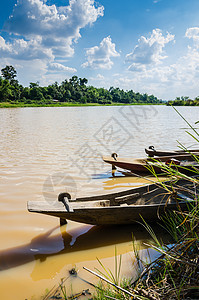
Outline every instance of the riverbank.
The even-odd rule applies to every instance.
[[[32,104],[20,103],[1,102],[0,102],[0,108],[13,108],[36,107],[79,107],[98,106],[121,106],[148,105],[165,105],[165,103],[133,103],[129,104],[119,103],[103,104],[95,103],[85,103],[87,104],[80,103],[64,102],[54,103],[50,103],[44,104],[46,103],[40,103],[36,104],[36,103]]]
[[[184,213],[177,211],[169,213],[164,220],[164,227],[171,235],[173,239],[173,243],[169,245],[163,243],[161,239],[154,233],[153,228],[143,222],[143,224],[147,232],[150,233],[154,241],[150,244],[146,243],[145,245],[159,253],[159,257],[151,262],[150,255],[144,258],[140,256],[140,252],[134,241],[132,241],[135,259],[132,259],[132,267],[134,271],[132,277],[128,278],[122,278],[121,274],[122,260],[122,255],[117,255],[117,251],[115,247],[115,272],[112,271],[98,259],[101,266],[95,267],[94,271],[84,266],[83,269],[94,275],[89,283],[91,288],[79,289],[78,293],[74,293],[65,287],[65,281],[70,278],[76,278],[79,270],[75,268],[69,270],[68,276],[62,279],[60,284],[50,289],[42,299],[47,300],[57,298],[64,300],[73,299],[82,299],[82,296],[86,296],[86,299],[100,300],[111,299],[130,299],[146,299],[151,300],[174,299],[184,299],[188,300],[193,299],[199,299],[199,263],[198,242],[199,244],[198,230],[199,212],[197,207],[190,206],[188,213]],[[95,278],[101,279],[96,286]],[[84,271],[83,276],[88,275]]]
[[[198,242],[199,244],[198,229],[199,213],[197,205],[190,207],[188,213],[184,213],[177,211],[169,214],[165,220],[165,226],[175,240],[174,245],[166,245],[161,243],[155,236],[151,228],[145,224],[146,229],[154,236],[154,244],[150,245],[151,248],[157,250],[160,254],[159,258],[152,262],[144,262],[137,254],[137,261],[135,266],[140,272],[137,279],[130,278],[129,280],[124,280],[116,287],[116,282],[113,281],[107,285],[105,276],[103,276],[101,284],[96,289],[96,293],[93,300],[105,299],[108,297],[113,297],[110,299],[126,299],[125,296],[130,296],[134,299],[148,299],[152,300],[173,299],[199,299],[199,263]]]
[[[162,220],[162,227],[165,228],[165,233],[169,232],[173,240],[172,244],[165,244],[160,237],[156,235],[152,227],[147,224],[143,221],[143,225],[145,229],[153,238],[153,242],[145,243],[146,246],[158,252],[160,257],[151,261],[150,255],[143,259],[135,243],[135,238],[132,242],[134,251],[135,261],[132,260],[132,266],[135,271],[131,278],[122,278],[120,273],[122,264],[122,256],[118,255],[115,247],[115,272],[112,271],[98,260],[101,266],[101,270],[96,267],[94,271],[86,267],[82,268],[101,280],[97,286],[91,281],[90,283],[91,287],[95,287],[95,291],[87,289],[83,290],[76,294],[72,294],[63,286],[67,278],[60,283],[60,285],[49,291],[43,299],[46,300],[58,297],[65,300],[76,298],[81,298],[82,295],[91,297],[92,292],[92,300],[119,299],[129,299],[129,295],[133,299],[146,299],[151,300],[174,299],[178,300],[181,299],[199,299],[199,254],[198,249],[199,241],[198,230],[199,212],[197,203],[198,197],[198,180],[194,178],[189,178],[189,184],[195,186],[196,190],[192,189],[188,192],[194,197],[194,192],[196,201],[189,204],[186,213],[179,210],[168,212]],[[77,271],[75,268],[69,271],[69,276],[77,276]]]
[[[173,299],[183,299],[187,300],[192,299],[199,299],[199,231],[198,227],[199,221],[199,171],[195,168],[195,176],[186,176],[188,185],[173,187],[171,193],[163,182],[161,186],[165,189],[165,193],[170,193],[170,198],[175,196],[175,200],[178,204],[181,200],[181,191],[186,190],[187,206],[186,211],[182,211],[179,204],[178,209],[171,211],[167,211],[163,217],[161,217],[162,227],[166,229],[174,240],[173,244],[165,244],[162,239],[158,239],[151,227],[143,220],[143,225],[150,234],[153,239],[153,243],[144,244],[158,252],[160,256],[154,261],[143,260],[135,246],[134,249],[136,260],[134,266],[138,273],[137,278],[131,278],[128,280],[115,280],[115,277],[108,276],[109,281],[107,286],[107,272],[105,268],[101,284],[96,289],[96,294],[93,299],[96,300],[109,298],[114,299],[125,299],[130,296],[134,299],[148,299],[152,300]],[[184,175],[177,170],[168,167],[165,172],[173,178],[175,178],[177,184],[178,180],[184,178]],[[186,121],[189,126],[195,133],[194,139],[199,142],[198,137],[199,135],[190,124]],[[193,155],[194,160],[198,162],[198,155]]]
[[[112,148],[122,156],[129,156],[141,157],[145,156],[144,149],[153,143],[157,148],[177,149],[176,137],[186,146],[194,144],[192,137],[184,134],[184,121],[177,117],[173,108],[162,105],[158,106],[108,106],[64,108],[32,108],[0,109],[1,126],[0,131],[1,137],[0,150],[1,176],[0,195],[1,201],[0,222],[1,256],[0,289],[1,298],[6,300],[21,299],[40,299],[40,295],[45,293],[45,288],[51,288],[59,283],[62,278],[68,276],[68,271],[75,267],[79,270],[77,278],[70,277],[66,282],[67,291],[71,291],[71,283],[75,293],[88,288],[80,277],[96,284],[93,276],[83,270],[83,266],[93,270],[99,266],[96,257],[109,269],[114,270],[114,250],[116,246],[118,255],[122,254],[122,274],[129,279],[132,275],[132,231],[139,248],[149,240],[144,229],[140,230],[136,227],[128,226],[128,230],[120,226],[113,229],[109,228],[95,228],[69,221],[65,227],[60,228],[57,218],[27,212],[27,201],[57,199],[57,195],[66,190],[74,197],[88,196],[121,191],[147,182],[139,177],[119,176],[112,177],[111,167],[102,162],[101,155],[110,154]],[[186,107],[180,107],[180,111],[186,119],[194,121],[198,120],[198,108]],[[143,259],[147,250],[143,249]]]

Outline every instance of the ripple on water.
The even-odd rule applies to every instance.
[[[114,229],[85,225],[71,222],[59,229],[59,219],[27,212],[26,204],[28,200],[41,200],[45,199],[44,191],[50,193],[52,197],[57,197],[59,192],[67,190],[75,196],[93,195],[121,190],[147,183],[147,179],[123,176],[119,173],[113,178],[111,172],[111,168],[102,161],[101,157],[116,152],[121,156],[134,157],[145,157],[144,148],[150,145],[167,149],[176,149],[178,145],[177,139],[186,146],[193,144],[191,137],[185,134],[182,128],[186,126],[171,108],[162,106],[156,107],[156,115],[150,106],[144,113],[143,107],[131,107],[138,119],[130,118],[132,111],[127,107],[121,112],[121,107],[54,108],[0,109],[0,117],[1,121],[0,132],[1,139],[0,151],[0,264],[2,268],[0,272],[0,289],[1,299],[28,299],[34,296],[40,296],[45,289],[53,286],[68,274],[68,270],[76,265],[80,271],[78,276],[93,281],[93,277],[83,271],[81,267],[86,266],[92,268],[99,267],[96,262],[96,255],[108,267],[112,268],[114,263],[115,244],[119,255],[123,253],[123,273],[131,275],[133,270],[128,268],[132,265],[132,231],[136,238],[139,246],[148,237],[141,227],[119,227]],[[180,112],[192,122],[198,120],[198,108],[180,108]],[[78,278],[67,282],[69,290],[72,283],[73,290],[86,289],[85,283]],[[114,136],[114,119],[122,126]],[[131,136],[124,141],[126,128]]]

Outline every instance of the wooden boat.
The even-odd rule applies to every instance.
[[[168,165],[184,173],[196,172],[194,171],[199,168],[199,164],[195,161],[193,159],[192,155],[190,154],[170,156],[166,156],[154,158],[133,159],[131,158],[118,158],[118,156],[115,152],[111,156],[107,157],[103,156],[104,163],[105,162],[111,164],[113,170],[117,168],[116,167],[131,171],[131,172],[140,174],[144,173],[145,174],[149,173],[150,175],[152,167],[156,173],[163,173],[163,169],[164,165]]]
[[[61,220],[70,220],[82,223],[97,225],[105,225],[128,224],[134,223],[138,221],[142,221],[142,217],[147,222],[155,222],[167,209],[174,210],[180,205],[182,210],[186,210],[188,202],[192,202],[195,196],[192,195],[192,191],[187,181],[183,180],[179,180],[176,184],[173,183],[173,188],[169,187],[169,181],[167,185],[170,192],[165,192],[165,189],[159,184],[151,184],[115,193],[107,194],[96,196],[71,199],[69,194],[65,193],[60,194],[58,198],[59,201],[52,202],[42,201],[28,201],[28,211],[57,217]],[[177,191],[173,192],[174,185]],[[183,191],[180,190],[183,185]]]
[[[199,154],[199,149],[187,149],[187,151],[183,150],[169,151],[156,150],[154,146],[149,146],[149,148],[147,149],[145,149],[146,154],[150,157],[159,156],[169,156],[173,155],[171,156],[178,155],[183,155],[191,153],[196,154],[196,155]]]

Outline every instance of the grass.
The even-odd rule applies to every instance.
[[[84,104],[78,103],[66,102],[60,103],[62,102],[56,103],[47,103],[49,104],[41,103],[36,103],[28,104],[20,102],[19,103],[1,102],[0,103],[0,108],[6,108],[29,107],[68,107],[91,106],[99,106],[99,104],[95,103],[90,103]]]
[[[101,104],[97,103],[84,103],[86,104],[80,103],[67,102],[49,103],[41,103],[43,102],[35,103],[37,102],[29,104],[21,102],[16,103],[14,102],[0,102],[0,108],[4,108],[31,107],[75,107],[94,106],[121,106],[128,105],[126,106],[137,105],[162,105],[165,103],[156,104],[158,103],[133,103],[129,104],[121,103]]]
[[[101,267],[102,271],[96,268],[97,273],[85,268],[84,269],[101,279],[99,283],[95,288],[95,292],[93,295],[85,294],[88,299],[98,300],[113,299],[147,299],[151,300],[174,299],[181,300],[199,299],[199,208],[199,180],[196,178],[189,177],[189,184],[194,196],[195,202],[189,203],[186,212],[179,210],[166,213],[162,219],[164,228],[170,233],[175,242],[173,245],[167,245],[158,240],[152,228],[143,219],[143,225],[150,234],[153,239],[153,243],[145,245],[159,252],[159,258],[152,262],[148,260],[143,261],[139,254],[139,250],[135,247],[134,238],[132,243],[135,255],[136,263],[132,262],[135,270],[139,273],[135,280],[131,278],[129,279],[122,278],[121,272],[122,256],[118,256],[115,247],[115,271],[114,273],[103,265],[99,259],[98,262]],[[83,294],[69,295],[65,288],[63,280],[60,285],[49,294],[51,296],[42,299],[62,299],[68,300],[77,299]]]
[[[85,269],[94,275],[100,278],[100,283],[95,288],[95,294],[91,296],[93,300],[116,299],[125,299],[174,300],[186,299],[185,300],[199,299],[199,170],[195,169],[195,176],[186,175],[180,172],[176,169],[169,166],[163,166],[163,171],[176,182],[180,179],[186,179],[187,183],[185,186],[179,186],[170,188],[163,182],[157,178],[158,184],[162,184],[166,192],[176,196],[176,202],[181,201],[179,196],[182,191],[188,193],[192,201],[187,200],[187,210],[182,212],[179,205],[179,210],[166,212],[162,220],[162,225],[170,234],[175,241],[173,245],[167,245],[158,240],[152,228],[143,219],[143,225],[150,234],[154,242],[147,246],[159,252],[159,258],[152,262],[145,262],[140,258],[138,248],[137,250],[133,241],[133,245],[136,261],[136,269],[139,273],[136,279],[122,279],[121,274],[121,268],[122,256],[118,258],[116,248],[115,251],[115,275],[111,270],[106,268],[98,259],[98,261],[103,271],[97,269],[98,273],[92,271],[86,268]],[[60,299],[68,299],[66,291],[62,285],[59,288]],[[199,143],[198,134],[192,126],[186,121],[189,126],[193,131],[192,137]],[[198,156],[193,154],[193,158],[198,162]],[[153,175],[157,176],[154,172]]]
[[[152,299],[194,299],[194,293],[199,299],[199,264],[198,266],[199,258],[199,250],[198,252],[199,241],[198,232],[199,216],[198,206],[189,207],[188,213],[183,213],[179,211],[169,213],[164,219],[165,226],[172,235],[172,237],[176,239],[176,243],[170,248],[165,245],[159,246],[151,245],[151,247],[160,252],[161,255],[159,259],[154,262],[149,266],[145,266],[145,272],[139,276],[139,280],[130,287],[131,289],[135,289],[139,291],[141,295],[148,293]]]
[[[169,212],[162,218],[164,228],[170,233],[175,242],[173,245],[163,244],[156,236],[152,228],[143,219],[143,225],[150,234],[153,239],[153,243],[145,245],[159,252],[159,258],[151,262],[150,256],[143,261],[133,239],[132,244],[135,256],[135,261],[132,261],[132,265],[138,273],[136,279],[131,278],[127,279],[121,276],[122,255],[118,256],[116,247],[115,250],[115,271],[114,273],[103,265],[101,261],[97,259],[102,271],[96,268],[96,272],[83,268],[99,278],[100,282],[95,288],[95,293],[92,295],[86,293],[87,299],[98,300],[113,299],[120,299],[124,300],[131,299],[137,299],[162,300],[175,299],[179,300],[184,299],[188,300],[193,299],[199,299],[199,210],[198,201],[199,181],[190,177],[190,185],[194,184],[198,189],[195,193],[195,203],[188,204],[188,208],[185,213],[180,210]],[[63,285],[63,280],[60,285],[52,292],[45,299],[56,299],[52,297],[59,297],[66,300],[77,299],[82,295],[82,293],[68,296],[68,293]]]
[[[109,284],[104,284],[101,282],[93,298],[94,300],[103,299],[130,299],[128,293],[131,293],[131,299],[150,299],[154,300],[169,299],[199,299],[199,213],[198,200],[199,181],[197,181],[198,190],[195,194],[195,203],[189,204],[186,212],[177,211],[169,212],[164,216],[163,221],[164,227],[171,235],[175,240],[175,244],[168,246],[160,242],[155,235],[151,227],[143,221],[143,225],[153,238],[154,243],[146,246],[156,250],[160,253],[160,257],[151,263],[143,262],[135,246],[133,246],[137,264],[136,270],[139,270],[139,274],[137,279],[130,283],[126,280],[120,280],[122,290],[114,288]],[[190,176],[190,185],[193,179]],[[194,185],[196,184],[196,180],[194,178]],[[106,273],[107,271],[104,266],[103,268]]]
[[[137,268],[140,272],[139,277],[124,288],[133,295],[130,299],[149,299],[153,300],[170,299],[199,299],[199,172],[197,168],[191,176],[187,175],[170,166],[162,165],[162,170],[176,182],[180,179],[186,179],[189,185],[181,187],[183,191],[187,191],[191,196],[194,201],[187,203],[187,212],[181,212],[180,205],[178,210],[166,213],[162,219],[164,228],[168,231],[175,240],[175,244],[170,247],[159,242],[151,227],[143,221],[143,225],[153,238],[154,243],[148,246],[160,253],[160,257],[153,262],[147,264],[143,262],[139,256],[139,253],[134,246],[134,251],[137,262]],[[123,291],[115,290],[109,285],[104,287],[101,283],[101,290],[96,292],[94,299],[129,299],[128,294]],[[157,177],[158,183],[164,187],[166,193],[176,194],[176,201],[179,201],[178,196],[181,192],[180,188],[173,188],[169,190],[167,185],[160,181],[155,173],[153,168],[151,168],[152,174]],[[181,116],[193,131],[193,134],[187,131],[199,145],[199,133]],[[196,162],[199,162],[198,156],[192,155]],[[186,150],[181,144],[182,149]]]
[[[146,230],[150,233],[154,240],[154,244],[149,246],[160,252],[160,257],[154,262],[147,265],[143,265],[144,271],[141,272],[137,280],[132,283],[128,286],[127,290],[134,294],[133,299],[150,299],[154,300],[165,299],[199,299],[199,215],[199,173],[198,169],[195,169],[195,177],[186,175],[180,172],[176,169],[171,168],[171,166],[162,166],[163,171],[172,178],[176,178],[176,181],[181,178],[186,179],[189,183],[188,190],[195,202],[188,203],[186,212],[182,212],[179,206],[179,210],[167,213],[162,219],[164,226],[175,240],[175,244],[171,247],[160,243],[154,234],[152,228],[143,221]],[[180,115],[187,124],[193,133],[187,132],[199,144],[198,133],[187,120],[186,121],[182,115]],[[198,156],[193,155],[193,159],[199,163]],[[166,185],[163,182],[162,184],[168,194],[169,191]],[[176,192],[173,188],[172,192],[178,195],[180,192],[179,188]],[[140,265],[140,257],[136,253],[138,265]],[[156,177],[156,175],[152,167],[152,172]],[[187,187],[182,187],[183,190],[188,188]],[[119,299],[115,294],[114,298]],[[181,144],[182,149],[186,150]],[[175,109],[178,114],[180,113]]]

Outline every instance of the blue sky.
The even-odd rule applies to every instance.
[[[70,78],[74,75],[87,78],[90,85],[107,88],[112,86],[127,90],[132,89],[137,92],[152,94],[162,99],[173,99],[179,96],[188,96],[192,98],[199,96],[199,0],[125,0],[121,1],[113,0],[17,0],[2,0],[0,4],[0,70],[7,65],[12,65],[16,68],[19,82],[24,85],[28,86],[30,82],[39,81],[40,85],[47,85],[56,81],[60,83],[64,80]]]

